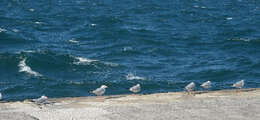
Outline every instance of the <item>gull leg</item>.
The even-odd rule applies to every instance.
[[[239,91],[242,92],[242,88],[243,87],[239,88]]]
[[[208,93],[209,91],[209,89],[206,89],[205,92]]]
[[[240,91],[240,89],[236,89],[236,93],[239,93]]]
[[[192,96],[195,96],[195,91],[190,92],[192,93]]]
[[[193,94],[192,91],[187,91],[187,95],[192,95]]]
[[[241,95],[241,93],[242,89],[240,88],[238,89],[236,89],[236,93],[239,95]]]
[[[102,99],[102,96],[97,96],[97,100],[100,101],[102,101],[103,97]]]

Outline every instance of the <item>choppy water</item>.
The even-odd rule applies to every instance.
[[[233,82],[243,79],[247,80],[244,87],[260,87],[260,1],[251,0],[128,0],[6,0],[0,0],[0,90],[6,100],[18,100],[38,97],[42,95],[53,97],[91,96],[90,91],[103,84],[109,86],[106,94],[129,94],[128,88],[138,83],[142,85],[143,93],[182,91],[185,85],[193,81],[197,84],[210,80],[213,82],[213,90],[228,89]]]

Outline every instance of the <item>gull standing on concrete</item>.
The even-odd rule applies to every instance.
[[[41,95],[41,97],[37,99],[33,99],[32,101],[39,104],[45,104],[47,101],[48,97],[43,95],[42,97]]]
[[[211,87],[211,83],[212,82],[209,81],[205,82],[202,84],[200,86],[207,90]]]
[[[101,87],[96,89],[97,90],[95,90],[91,92],[98,96],[102,96],[105,92],[107,87],[106,85],[102,85]]]
[[[196,83],[192,82],[188,84],[185,88],[189,95],[193,90],[194,90],[196,85],[194,84]]]
[[[239,88],[240,89],[244,86],[244,82],[246,81],[242,80],[240,81],[239,81],[233,84],[232,87]]]
[[[134,86],[129,89],[131,92],[136,93],[140,92],[141,90],[140,84],[138,84]]]

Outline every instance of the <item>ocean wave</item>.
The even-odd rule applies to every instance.
[[[21,51],[15,52],[16,54],[27,53],[36,53],[36,51],[32,50],[23,50]]]
[[[235,41],[239,41],[250,42],[252,40],[248,38],[234,38],[230,40]]]
[[[97,62],[99,60],[94,60],[86,58],[80,57],[75,57],[76,60],[78,60],[73,63],[78,65],[79,64],[89,64],[93,62]]]
[[[83,85],[85,83],[81,81],[82,82],[78,81],[68,81],[68,84],[73,85]]]
[[[1,28],[0,29],[0,34],[2,32],[6,32],[8,30]]]
[[[40,25],[45,23],[37,21],[33,23]]]
[[[30,9],[29,10],[29,11],[34,12],[36,10],[32,8]]]
[[[29,50],[25,50],[21,52],[30,53],[35,53],[37,51]]]
[[[91,26],[96,26],[96,24],[91,24]]]
[[[94,62],[99,62],[99,63],[113,67],[115,67],[119,65],[120,64],[109,62],[103,62],[98,60],[85,58],[83,57],[75,57],[76,61],[73,62],[73,64],[80,65],[84,64],[82,65],[87,64],[87,65]]]
[[[109,62],[104,62],[104,64],[110,66],[115,67],[119,65],[120,64]]]
[[[43,76],[41,74],[37,72],[32,70],[27,64],[26,66],[26,59],[22,59],[24,60],[20,61],[19,66],[18,64],[19,68],[19,72],[23,72],[27,73],[31,75],[38,76]]]
[[[230,17],[227,17],[226,20],[232,20],[234,18]]]
[[[12,31],[18,33],[16,32],[20,32],[20,30],[16,29],[12,29]]]
[[[137,76],[132,73],[130,73],[126,75],[126,79],[129,80],[145,80],[145,77],[143,77]]]
[[[123,51],[132,51],[134,49],[131,47],[125,47],[124,46]]]
[[[71,43],[79,43],[79,41],[77,41],[77,40],[73,38],[74,39],[67,40]]]

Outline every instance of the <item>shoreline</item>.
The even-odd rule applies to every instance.
[[[227,92],[225,93],[233,92],[241,90],[240,92],[245,92],[257,90],[260,90],[260,88],[245,88],[239,89],[233,88],[235,89],[229,89],[215,90],[203,91],[197,90],[199,91],[193,91],[193,93],[198,94],[196,95],[201,94],[209,93],[222,92]],[[53,97],[47,99],[52,101],[54,100],[65,99],[74,99],[72,98],[78,99],[82,98],[87,99],[94,99],[99,97],[95,95],[91,96],[85,96],[69,97],[55,97],[57,98]],[[165,92],[153,93],[137,94],[135,95],[140,96],[142,96],[158,94],[167,94],[172,93],[170,94],[177,93],[185,94],[188,92],[184,91],[177,91],[175,92]],[[134,95],[136,94],[133,93],[131,94],[126,94],[110,95],[103,95],[102,98],[108,99],[112,98],[123,97]],[[9,100],[1,99],[0,102],[1,103],[19,102],[30,101],[33,99],[37,99],[38,98],[34,98],[30,99],[16,100],[15,99]]]
[[[78,97],[56,98],[48,99],[49,104],[35,104],[29,100],[8,102],[0,101],[0,118],[4,120],[87,120],[122,120],[137,119],[141,120],[160,119],[164,120],[173,119],[188,120],[192,119],[199,120],[232,120],[243,119],[257,120],[260,116],[260,88],[250,88],[248,89],[235,90],[237,89],[202,92],[204,91],[195,91],[195,95],[188,95],[184,92],[157,93],[144,95],[118,95],[104,96],[101,98],[92,96],[88,97]]]

